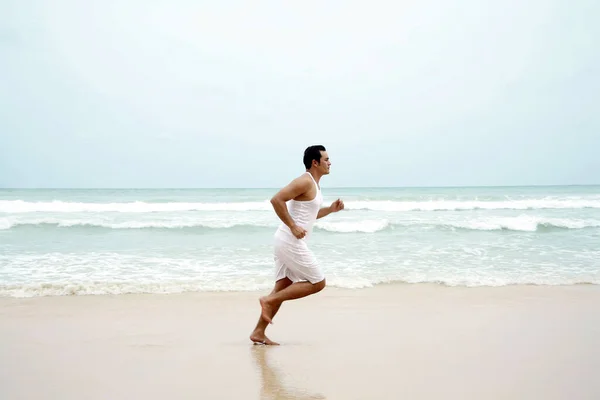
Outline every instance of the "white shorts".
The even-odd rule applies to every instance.
[[[299,240],[294,237],[286,237],[285,233],[279,232],[274,239],[274,256],[276,275],[276,281],[286,277],[293,282],[307,281],[313,284],[322,281],[325,277],[312,251],[309,249],[305,240]]]

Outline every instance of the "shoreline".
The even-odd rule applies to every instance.
[[[543,283],[510,283],[498,285],[487,285],[483,284],[477,285],[451,284],[444,282],[421,282],[392,281],[388,282],[382,282],[360,287],[347,287],[330,284],[321,295],[326,295],[326,292],[354,292],[378,290],[395,287],[399,289],[413,287],[465,290],[517,290],[521,288],[555,288],[586,287],[596,287],[600,292],[600,284],[592,282],[582,282],[551,284]],[[10,295],[4,294],[0,295],[0,303],[5,299],[29,299],[62,297],[66,298],[136,296],[194,296],[227,294],[228,295],[254,295],[259,296],[269,292],[272,288],[272,284],[268,287],[257,289],[207,290],[196,290],[192,289],[183,291],[149,292],[148,291],[115,293],[76,293],[77,287],[84,285],[80,283],[74,283],[63,290],[70,292],[61,294],[21,295]],[[48,289],[56,284],[40,284],[39,286],[27,287],[21,290],[34,290]],[[130,283],[113,283],[106,284],[115,285],[130,285]],[[13,287],[1,289],[5,291],[16,291]],[[151,286],[156,286],[156,284],[147,284]],[[108,289],[96,289],[105,291]],[[167,286],[172,285],[168,282]]]
[[[173,398],[273,398],[382,399],[412,398],[491,399],[590,399],[600,397],[600,384],[593,378],[600,367],[600,285],[481,287],[445,287],[433,284],[392,284],[364,289],[327,288],[316,295],[285,303],[266,334],[282,346],[253,346],[248,337],[260,313],[258,298],[265,291],[200,293],[63,296],[0,299],[0,397],[9,399],[44,398],[78,399]]]
[[[504,297],[523,296],[528,293],[537,296],[563,296],[573,292],[594,296],[596,294],[600,297],[600,284],[584,282],[580,283],[551,285],[543,284],[509,284],[494,286],[474,286],[450,285],[443,283],[421,282],[415,283],[393,282],[379,283],[369,287],[352,288],[332,286],[328,286],[320,293],[300,300],[307,300],[314,301],[318,299],[329,300],[339,298],[354,298],[364,296],[370,299],[377,299],[387,296],[434,295],[441,296],[490,296],[494,294]],[[206,291],[118,293],[87,294],[70,294],[29,296],[25,297],[0,296],[0,310],[11,303],[21,303],[25,304],[48,301],[64,302],[81,300],[88,302],[114,301],[119,300],[140,302],[139,301],[159,302],[162,298],[166,301],[182,301],[203,300],[215,298],[223,299],[245,300],[256,299],[269,293],[271,289]],[[295,300],[285,304],[295,304]]]
[[[592,282],[580,282],[559,284],[513,283],[498,285],[474,285],[470,286],[457,284],[450,284],[443,282],[416,282],[393,281],[389,282],[383,282],[361,287],[348,287],[329,285],[320,296],[327,295],[328,291],[333,293],[331,294],[379,290],[390,290],[394,288],[398,290],[416,287],[444,290],[448,289],[455,290],[491,290],[519,290],[527,288],[538,288],[542,290],[546,288],[567,288],[585,287],[596,288],[600,292],[600,284]],[[16,300],[56,298],[77,298],[96,297],[100,298],[107,297],[148,296],[163,296],[167,297],[180,296],[188,296],[233,295],[261,296],[270,291],[272,286],[267,288],[240,290],[241,289],[225,290],[190,290],[167,292],[143,292],[103,293],[75,293],[73,288],[69,288],[69,293],[57,294],[25,295],[0,295],[0,305],[5,300],[11,299]],[[16,291],[12,288],[7,290]],[[79,286],[79,283],[72,286]]]

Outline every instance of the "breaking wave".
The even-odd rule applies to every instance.
[[[459,229],[481,231],[489,231],[502,230],[532,232],[540,230],[600,228],[600,221],[592,220],[557,218],[551,218],[523,215],[515,217],[488,217],[470,218],[463,221],[450,220],[424,221],[403,221],[392,223],[386,219],[377,219],[324,222],[318,221],[315,225],[315,229],[331,232],[342,233],[375,233],[392,229],[413,228],[423,226],[444,229]],[[20,219],[12,217],[0,218],[0,230],[15,229],[21,227],[48,228],[54,229],[75,228],[129,230],[152,229],[179,230],[209,230],[230,229],[241,230],[274,229],[278,226],[277,220],[267,221],[252,221],[212,220],[208,221],[182,220],[138,220],[120,222],[91,219],[62,219],[58,218]]]
[[[188,202],[179,202],[157,203],[148,202],[106,203],[90,203],[55,201],[47,202],[28,202],[21,200],[0,200],[0,212],[10,214],[43,212],[64,213],[89,212],[93,213],[106,212],[129,213],[175,212],[190,211],[272,211],[272,206],[268,200],[257,202],[202,203]],[[365,210],[395,212],[418,211],[450,211],[473,210],[517,210],[540,209],[578,209],[589,208],[600,209],[600,199],[595,198],[585,199],[558,199],[547,198],[543,199],[534,199],[487,201],[474,200],[466,201],[439,200],[425,201],[347,201],[346,210]]]
[[[363,201],[349,202],[346,206],[347,209],[356,210],[365,210],[395,212],[420,211],[452,211],[475,210],[520,210],[543,209],[569,209],[600,208],[600,200],[596,199],[527,199],[523,200],[481,201],[477,200],[465,201],[435,200],[437,201]]]
[[[448,226],[461,229],[490,231],[491,230],[506,230],[532,232],[544,229],[548,230],[557,229],[582,229],[587,228],[600,227],[600,221],[592,221],[576,219],[567,219],[539,217],[523,215],[516,217],[491,217],[474,219],[464,222],[455,222],[447,225]]]

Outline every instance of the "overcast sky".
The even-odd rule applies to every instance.
[[[497,1],[467,0],[279,2],[92,0],[42,1],[2,0],[0,10],[0,187],[277,187],[303,172],[302,152],[310,144],[325,144],[333,164],[326,186],[418,186],[572,184],[600,183],[600,2],[593,0],[518,0]]]

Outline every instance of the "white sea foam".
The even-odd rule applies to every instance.
[[[90,192],[53,192],[57,201],[39,201],[39,193],[18,195],[22,200],[0,200],[0,296],[35,296],[268,290],[273,284],[272,234],[279,221],[268,201],[234,193],[216,198],[162,191],[153,195],[144,191],[144,201],[133,201],[134,193],[127,192],[128,203],[121,194],[97,196]],[[448,190],[447,195],[431,201],[399,201],[420,198],[420,191],[385,202],[393,196],[404,196],[405,191],[369,192],[370,201],[345,200],[345,211],[317,221],[318,238],[310,244],[322,264],[330,286],[357,289],[388,283],[432,283],[453,286],[549,285],[600,284],[600,255],[597,244],[600,233],[600,196],[589,189],[584,195],[573,191],[507,190],[514,198],[499,198],[497,192],[485,196],[496,196],[497,202],[474,198],[468,201],[443,200],[465,195],[463,191]],[[525,234],[507,234],[501,231],[521,232]],[[530,198],[518,197],[524,191]]]
[[[191,292],[251,292],[271,289],[273,281],[267,277],[249,278],[233,280],[213,280],[209,281],[195,280],[158,280],[152,281],[148,280],[99,282],[84,282],[80,281],[36,283],[5,285],[0,285],[0,297],[31,297],[54,296],[99,295],[144,294],[171,294]],[[360,289],[372,287],[382,284],[417,284],[421,283],[438,284],[446,286],[481,287],[494,287],[514,285],[540,285],[547,286],[586,284],[600,284],[600,276],[590,277],[540,276],[531,274],[520,276],[486,276],[476,275],[470,276],[447,274],[442,273],[437,274],[409,273],[404,277],[393,278],[333,277],[328,279],[328,286],[345,289]]]
[[[7,218],[0,218],[0,230],[6,230],[12,228],[14,225],[15,227],[15,222],[11,221],[11,219]]]
[[[452,217],[429,220],[416,220],[391,222],[387,219],[362,219],[338,221],[317,221],[315,228],[335,233],[374,233],[384,231],[393,227],[405,228],[418,226],[447,227],[462,229],[487,231],[500,230],[526,231],[533,232],[543,228],[570,229],[579,229],[600,227],[600,221],[587,219],[552,218],[536,216],[522,215],[514,217],[499,217],[495,216],[479,217],[469,217],[464,220],[457,220]],[[226,218],[218,219],[214,218],[210,219],[185,218],[137,219],[122,221],[105,218],[90,217],[70,218],[53,217],[37,218],[11,216],[0,218],[0,230],[6,230],[23,226],[47,226],[61,228],[81,227],[113,229],[175,229],[197,228],[220,229],[243,228],[276,228],[280,222],[274,218],[250,218],[238,219]]]
[[[380,283],[407,283],[411,284],[428,283],[437,284],[454,287],[496,287],[520,285],[549,286],[560,286],[584,284],[592,284],[596,285],[600,284],[600,277],[588,278],[590,279],[575,277],[557,277],[531,276],[513,277],[483,276],[477,276],[467,277],[443,275],[438,277],[429,275],[422,274],[408,277],[400,280],[394,280]]]
[[[173,229],[196,228],[227,229],[237,227],[276,227],[276,224],[262,221],[235,221],[230,219],[214,220],[216,219],[200,221],[193,219],[181,220],[183,219],[140,220],[120,221],[112,221],[108,219],[86,218],[36,218],[34,219],[24,218],[5,217],[0,219],[0,230],[4,230],[22,226],[42,226],[46,225],[53,226],[60,228],[79,227],[90,227],[112,229]]]
[[[0,285],[0,297],[15,297],[20,298],[29,297],[84,295],[111,295],[134,294],[172,294],[190,292],[238,292],[264,290],[272,287],[272,282],[266,281],[250,283],[240,280],[236,282],[214,281],[210,282],[194,281],[183,282],[179,281],[163,282],[159,281],[153,282],[69,282],[43,283],[34,283],[22,285]]]
[[[88,295],[150,293],[157,294],[214,291],[253,291],[269,289],[273,283],[273,265],[270,251],[248,252],[240,248],[218,250],[205,248],[184,257],[168,257],[162,253],[141,255],[131,254],[86,252],[6,255],[0,253],[0,268],[4,277],[0,287],[0,296],[23,297],[70,295]],[[459,249],[415,247],[411,250],[377,255],[371,251],[361,255],[346,251],[343,255],[333,252],[321,258],[328,261],[325,270],[329,286],[351,289],[359,289],[387,283],[433,283],[451,286],[498,286],[524,284],[545,285],[600,284],[599,252],[569,253],[556,253],[556,257],[537,260],[522,259],[518,264],[497,258],[484,248],[466,249],[461,245]],[[567,264],[561,260],[570,260]]]
[[[316,226],[321,229],[333,232],[348,233],[354,232],[373,233],[384,230],[390,226],[389,220],[383,219],[381,220],[358,220],[354,221],[332,222],[325,222],[317,223]]]
[[[146,202],[110,203],[90,203],[55,201],[49,202],[29,202],[21,200],[0,200],[0,212],[11,214],[38,212],[52,212],[56,213],[93,212],[148,213],[157,212],[202,211],[272,211],[272,207],[269,201],[251,202],[195,203],[189,202],[150,203]],[[559,199],[546,198],[542,199],[511,200],[495,201],[452,201],[448,200],[422,201],[346,201],[346,210],[365,210],[395,212],[418,211],[443,211],[512,209],[516,210],[537,209],[567,209],[600,208],[600,200],[595,198],[585,199]]]
[[[456,222],[446,223],[451,227],[475,230],[508,230],[533,232],[543,228],[581,229],[591,227],[600,227],[600,221],[575,219],[555,218],[540,217],[536,216],[521,215],[516,217],[490,217],[470,219],[464,222]]]
[[[450,211],[473,210],[499,210],[503,209],[512,210],[541,209],[571,209],[594,208],[600,208],[600,200],[584,199],[548,199],[507,200],[499,201],[452,201],[448,200],[422,201],[356,201],[347,203],[346,208],[350,210],[365,210],[395,212],[420,211]]]
[[[272,210],[272,206],[268,201],[256,202],[240,202],[206,203],[174,202],[162,203],[133,202],[123,203],[89,203],[57,201],[47,202],[28,202],[20,200],[0,200],[0,212],[11,213],[52,212],[56,213],[109,212],[134,213],[169,212],[192,211],[261,211]]]

